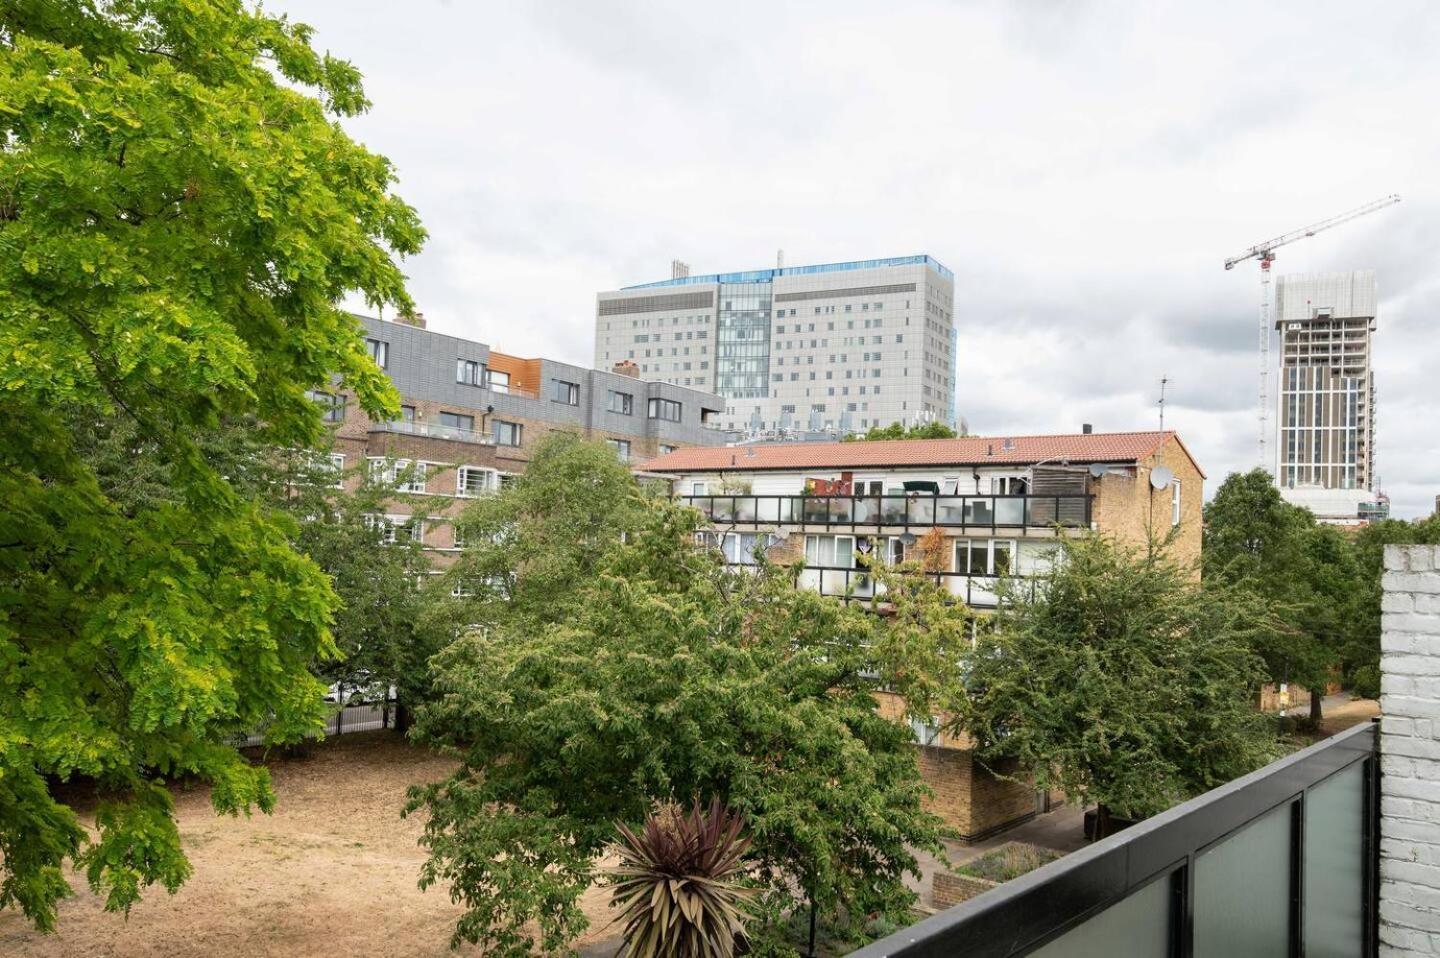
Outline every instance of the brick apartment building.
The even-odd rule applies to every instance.
[[[1092,433],[1080,434],[838,443],[800,443],[678,450],[642,465],[644,472],[667,478],[676,497],[695,506],[708,518],[706,536],[733,565],[753,563],[757,544],[776,562],[804,558],[801,584],[884,610],[883,590],[866,573],[861,559],[902,562],[921,536],[938,528],[948,540],[940,576],[951,593],[981,612],[994,608],[999,578],[1037,573],[1048,563],[1058,538],[1096,530],[1138,547],[1154,537],[1172,537],[1172,555],[1182,562],[1197,562],[1200,555],[1204,473],[1175,432]],[[1028,784],[978,763],[967,740],[939,735],[936,723],[914,725],[920,770],[933,792],[930,805],[962,839],[976,840],[1018,823],[1049,807],[1052,796],[1038,796]],[[880,710],[899,718],[898,703],[881,695]]]
[[[403,397],[400,419],[374,423],[342,392],[317,392],[311,397],[327,406],[326,419],[335,424],[333,465],[357,484],[361,470],[392,470],[391,476],[409,479],[404,492],[436,497],[426,516],[441,517],[457,512],[461,500],[490,491],[525,468],[537,444],[552,430],[572,431],[588,440],[609,442],[622,461],[644,461],[690,446],[719,443],[722,435],[710,424],[723,405],[715,395],[687,387],[639,380],[634,364],[617,364],[615,371],[599,371],[541,358],[521,358],[494,351],[486,344],[425,330],[422,319],[396,323],[361,316],[370,353]],[[384,519],[390,534],[420,535],[426,546],[447,554],[457,548],[451,526],[446,521],[414,522],[411,507],[397,503]]]

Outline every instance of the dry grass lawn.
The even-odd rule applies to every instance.
[[[275,814],[236,819],[216,817],[204,789],[176,790],[176,804],[182,837],[195,873],[174,897],[152,887],[127,919],[103,912],[101,900],[90,893],[81,875],[71,876],[77,895],[61,905],[57,934],[39,935],[15,910],[0,911],[0,954],[9,958],[119,958],[372,955],[413,957],[450,955],[449,937],[460,910],[443,887],[421,893],[415,885],[425,853],[416,845],[422,822],[400,819],[406,785],[441,779],[454,764],[425,750],[408,747],[391,733],[362,733],[335,738],[313,748],[307,757],[271,761],[279,802]],[[583,900],[592,925],[585,942],[614,937],[605,889],[592,889]]]

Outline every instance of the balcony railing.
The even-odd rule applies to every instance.
[[[396,420],[387,422],[371,423],[369,431],[414,435],[484,445],[494,445],[494,438],[487,434],[468,429],[444,425],[434,422]]]
[[[712,523],[759,523],[805,525],[922,528],[939,527],[1003,529],[1016,528],[1044,528],[1056,525],[1082,528],[1090,525],[1093,497],[1085,494],[1059,495],[944,495],[912,492],[908,494],[853,496],[720,495],[680,496],[679,500],[699,509]]]
[[[853,953],[852,958],[997,958],[1109,955],[1143,958],[1209,958],[1375,956],[1378,948],[1379,777],[1376,726],[1369,723],[1342,733],[1223,786]]]
[[[835,566],[807,566],[797,574],[796,586],[816,591],[823,595],[843,599],[846,603],[855,602],[881,604],[885,602],[886,587],[867,569]],[[943,584],[949,594],[972,608],[991,609],[997,607],[1000,576],[947,571],[943,572],[906,572],[907,576],[922,575],[927,579]]]

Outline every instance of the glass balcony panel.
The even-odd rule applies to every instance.
[[[821,570],[811,569],[802,569],[798,579],[799,587],[819,591],[822,584],[822,574]]]
[[[1195,868],[1194,911],[1194,958],[1272,958],[1289,954],[1290,917],[1292,805],[1287,803],[1259,818],[1197,857]]]
[[[965,501],[963,497],[953,496],[942,496],[936,502],[937,509],[934,522],[938,525],[961,525],[964,520]]]
[[[965,517],[965,523],[975,525],[990,525],[993,517],[993,500],[988,498],[970,498],[966,500]]]
[[[717,521],[727,522],[734,521],[736,512],[735,501],[734,497],[713,497],[712,516]]]
[[[849,523],[851,520],[853,500],[847,497],[828,499],[829,521],[837,523]]]
[[[855,523],[871,523],[875,521],[876,512],[873,498],[857,497],[852,501],[852,511]]]
[[[930,496],[915,496],[910,501],[909,520],[912,524],[923,525],[930,525],[934,523],[935,509],[935,498]]]
[[[906,498],[902,495],[899,496],[887,496],[883,498],[882,510],[883,520],[886,524],[896,525],[904,523],[906,511]]]
[[[994,500],[995,512],[995,523],[999,525],[1014,526],[1024,525],[1024,508],[1025,500],[1020,498],[1001,498]]]
[[[996,607],[997,601],[996,585],[998,581],[995,577],[981,576],[971,576],[969,580],[969,598],[966,602],[973,607],[986,608]]]
[[[1307,958],[1343,958],[1364,954],[1365,830],[1364,771],[1359,762],[1312,787],[1306,795],[1304,915],[1303,916]]]
[[[802,500],[802,514],[805,522],[814,523],[824,523],[828,521],[829,513],[827,500],[821,498],[807,497]]]
[[[737,521],[746,522],[751,522],[755,521],[757,504],[755,497],[740,497],[735,500],[735,516]]]
[[[756,519],[761,522],[781,522],[781,511],[787,500],[776,497],[756,497]]]
[[[1030,958],[1114,958],[1122,955],[1128,958],[1168,958],[1172,938],[1172,878],[1162,878],[1132,894],[1032,953]]]

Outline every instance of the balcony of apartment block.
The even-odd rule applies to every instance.
[[[367,431],[371,434],[388,433],[488,446],[496,445],[492,435],[472,429],[449,425],[433,421],[407,420],[393,420],[384,422],[371,422]]]
[[[1379,949],[1383,889],[1380,880],[1380,771],[1376,725],[1366,723],[1307,748],[852,953],[852,958],[1059,958],[1063,956],[1131,956],[1135,958],[1374,957]],[[1422,952],[1396,948],[1382,954],[1417,955]]]
[[[845,602],[882,609],[887,607],[886,586],[866,568],[838,566],[807,565],[797,572],[796,585]],[[906,576],[922,576],[943,586],[949,594],[970,608],[985,611],[994,610],[998,605],[1002,576],[959,572],[921,572],[907,571]]]
[[[1090,527],[1094,496],[1089,494],[1037,495],[952,495],[917,493],[875,495],[694,495],[678,497],[679,501],[698,509],[713,525],[789,527],[803,532],[841,529],[854,532],[923,531],[936,527],[964,533],[1014,532],[1024,536],[1052,536],[1057,528],[1083,529]]]

